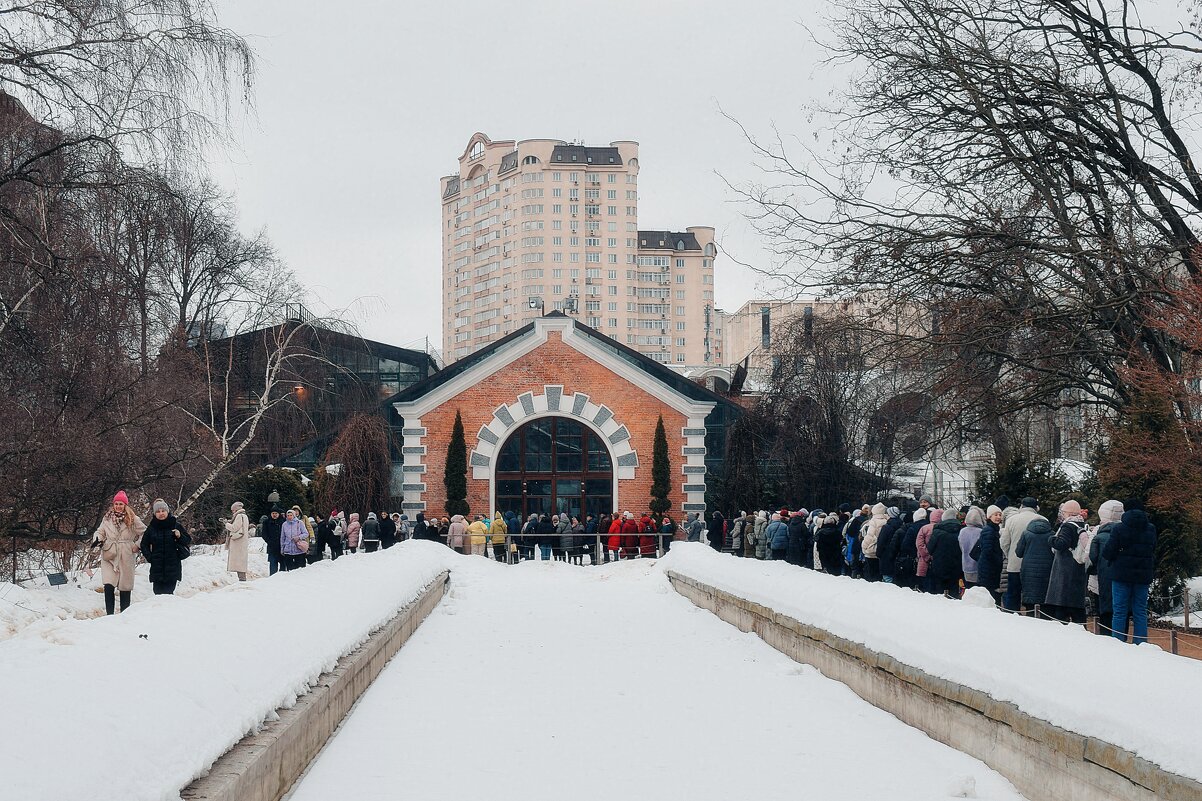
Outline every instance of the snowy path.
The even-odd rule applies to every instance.
[[[380,676],[291,794],[290,800],[440,798],[468,801],[623,799],[713,801],[815,798],[824,800],[883,798],[900,801],[965,797],[1014,801],[1022,798],[1006,780],[976,760],[936,742],[859,699],[844,686],[790,660],[678,596],[648,560],[589,570],[542,562],[505,567],[479,559],[465,559],[454,569],[451,593]]]

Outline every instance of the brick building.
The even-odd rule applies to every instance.
[[[663,416],[673,479],[669,498],[672,512],[704,511],[707,473],[720,474],[726,429],[739,407],[665,366],[559,312],[551,312],[396,395],[389,401],[403,424],[404,509],[442,514],[445,509],[444,466],[456,412],[462,415],[468,450],[468,501],[473,513],[513,510],[523,515],[554,511],[591,515],[616,510],[645,511],[650,498],[653,437],[658,418]]]

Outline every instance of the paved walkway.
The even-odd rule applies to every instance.
[[[948,798],[1022,799],[1009,783],[981,763],[939,743],[860,700],[844,686],[790,660],[678,596],[648,560],[587,569],[546,562],[504,566],[481,559],[455,573],[450,594],[376,681],[292,793],[292,801],[399,799],[462,801],[626,799],[715,801],[787,799],[925,801]]]

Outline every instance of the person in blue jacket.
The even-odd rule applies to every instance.
[[[787,511],[782,513],[773,513],[771,521],[765,530],[765,536],[773,560],[784,560],[787,554],[788,538]]]

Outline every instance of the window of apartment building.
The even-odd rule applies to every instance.
[[[552,295],[559,295],[563,294],[563,289],[562,285],[552,285]]]
[[[637,224],[633,222],[626,222],[626,232],[637,232]],[[631,248],[635,245],[630,245]]]
[[[600,238],[598,237],[588,236],[590,237],[586,237],[585,243],[586,247],[600,247]]]
[[[686,311],[684,306],[675,306],[675,314],[678,316],[685,316]]]
[[[607,200],[615,200],[618,198],[616,197],[617,193],[616,190],[607,190]]]
[[[569,272],[569,277],[574,280],[579,278],[579,269],[571,269]]]
[[[703,284],[709,285],[713,285],[713,275],[707,274],[702,276],[703,280]]]
[[[709,290],[703,291],[703,300],[713,300],[713,291]]]
[[[632,174],[626,174],[626,184],[632,184],[636,183],[635,178],[636,176]]]
[[[599,214],[599,206],[594,204],[585,204],[585,213],[591,215],[595,215]]]
[[[678,300],[683,300],[686,298],[686,294],[685,290],[675,290],[675,298]]]
[[[617,270],[607,270],[607,276],[609,280],[617,280]]]
[[[708,258],[703,259],[703,268],[712,268],[713,264],[713,260]]]
[[[589,221],[586,223],[586,227],[590,234],[596,236],[599,231],[599,221]]]
[[[617,286],[611,285],[607,287],[608,295],[613,296],[617,296]]]
[[[573,183],[577,183],[579,174],[575,172],[571,172],[569,176],[569,180]]]
[[[613,253],[609,253],[611,254],[607,254],[607,263],[612,264],[617,264],[618,259],[617,254]]]
[[[636,212],[635,208],[627,205],[626,210],[626,216],[635,216]]]
[[[563,214],[562,208],[562,204],[552,204],[552,214]]]
[[[686,330],[686,323],[683,321],[676,321],[676,330],[681,331]]]
[[[579,203],[570,203],[569,206],[569,212],[573,215],[577,215],[579,212]]]
[[[608,327],[612,329],[618,327],[618,320],[615,318],[608,318]]]
[[[575,252],[570,254],[570,263],[579,263],[580,259],[579,258],[580,254]]]
[[[586,254],[586,263],[600,263],[600,254],[595,252],[590,252]]]
[[[617,233],[617,224],[611,221],[607,223],[607,230],[612,233]]]
[[[575,188],[571,188],[569,191],[569,201],[575,201],[579,200],[579,190]]]
[[[684,284],[686,276],[683,274],[675,274],[675,284]]]
[[[607,206],[607,211],[608,215],[613,216],[617,216],[617,206],[613,205],[609,205],[611,206]]]
[[[600,311],[600,301],[586,301],[586,310],[591,312]]]
[[[552,242],[553,246],[562,246],[562,236],[552,236]]]
[[[579,247],[580,243],[580,236],[571,236],[569,239],[569,243],[571,247]]]
[[[600,279],[601,275],[601,270],[597,268],[590,268],[586,270],[586,279]]]
[[[599,189],[585,189],[585,196],[586,200],[599,200]]]
[[[562,180],[562,173],[558,172],[552,172],[552,181],[558,182]]]
[[[607,246],[610,248],[617,248],[617,239],[614,237],[609,237],[607,240]]]
[[[563,272],[562,268],[557,268],[552,270],[552,278],[563,278]]]
[[[610,173],[607,177],[607,182],[610,183],[616,183],[616,174],[612,173]]]
[[[608,311],[612,312],[616,312],[618,309],[618,304],[615,302],[608,302]]]
[[[562,230],[562,220],[552,220],[552,230]]]
[[[552,261],[558,263],[562,263],[563,259],[563,254],[560,252],[556,252],[551,255],[553,256]]]
[[[685,268],[685,259],[681,258],[675,258],[675,267],[680,268]]]
[[[562,198],[562,189],[558,187],[552,189],[552,198]]]
[[[589,316],[588,319],[588,325],[594,328],[599,328],[601,324],[601,318],[596,316]]]
[[[677,353],[675,357],[677,363],[685,363],[685,353]]]
[[[675,343],[677,347],[685,347],[686,342],[684,338],[676,338]]]

